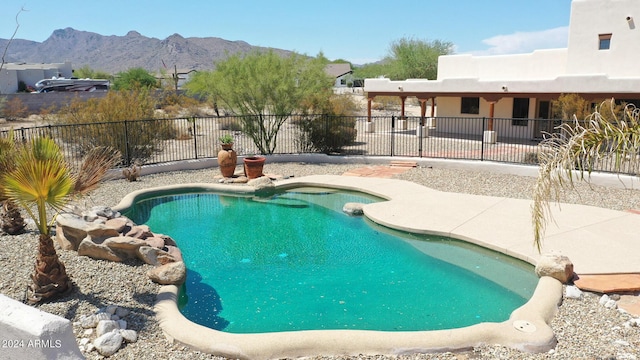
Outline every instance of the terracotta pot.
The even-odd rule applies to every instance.
[[[261,156],[252,156],[244,158],[244,167],[245,175],[250,179],[254,179],[263,176],[263,168],[266,158]]]
[[[222,148],[218,153],[217,159],[221,173],[223,177],[233,177],[236,167],[237,160],[237,156],[236,152],[232,148],[233,144],[221,144]]]

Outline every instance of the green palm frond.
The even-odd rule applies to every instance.
[[[15,143],[13,130],[10,130],[7,137],[0,137],[0,174],[6,174],[12,171],[15,166],[15,158],[17,154],[18,148]],[[6,197],[4,187],[2,181],[0,181],[0,201],[6,200]]]
[[[62,208],[68,201],[69,196],[73,190],[74,182],[68,167],[58,146],[53,140],[46,138],[37,138],[32,141],[30,145],[25,147],[18,152],[14,169],[3,176],[3,181],[6,195],[21,205],[35,221],[40,232],[44,234],[49,234],[46,210],[48,206],[58,210]],[[34,206],[37,211],[37,215],[33,213]]]
[[[534,244],[541,252],[543,236],[547,223],[552,217],[549,201],[559,202],[562,189],[574,187],[574,181],[587,180],[596,165],[605,161],[613,161],[613,171],[638,174],[640,162],[640,110],[632,106],[625,107],[620,116],[614,111],[615,102],[603,102],[585,121],[579,121],[574,117],[573,123],[565,123],[558,128],[559,132],[552,135],[540,143],[539,148],[540,167],[534,190],[532,209],[532,220],[534,231]]]

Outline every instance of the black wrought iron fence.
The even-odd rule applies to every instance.
[[[537,164],[538,144],[546,132],[552,132],[561,123],[557,120],[449,117],[432,118],[383,116],[368,118],[363,116],[351,117],[341,117],[318,115],[296,115],[286,119],[275,136],[269,142],[273,154],[319,153],[367,156],[393,156],[448,159],[485,160],[508,163]],[[242,118],[238,116],[212,116],[138,120],[115,122],[65,125],[49,125],[14,129],[15,137],[26,141],[38,136],[50,137],[56,139],[71,163],[79,163],[88,150],[95,146],[110,145],[120,150],[123,155],[122,167],[134,164],[150,164],[216,157],[219,149],[218,138],[225,133],[234,136],[234,148],[239,155],[253,155],[261,153],[256,141],[266,141],[259,131],[255,135],[243,130]],[[594,165],[597,171],[611,171],[614,164],[611,159],[603,159]],[[270,116],[260,120],[251,118],[247,121],[274,121]],[[0,131],[0,136],[6,136],[8,131]]]

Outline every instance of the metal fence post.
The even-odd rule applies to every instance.
[[[390,149],[390,156],[394,156],[394,145],[395,135],[394,137],[395,129],[395,115],[392,115],[391,120],[391,128],[390,137],[391,135],[390,144],[391,148]]]
[[[125,149],[126,153],[125,156],[126,162],[125,162],[127,167],[131,166],[131,162],[130,147],[128,136],[128,127],[127,120],[124,121],[125,145]]]
[[[196,131],[197,127],[196,123],[198,118],[194,116],[193,118],[192,116],[192,123],[193,129],[192,134],[193,132],[194,146],[194,153],[195,159],[198,159],[197,140],[197,135]]]
[[[486,118],[484,117],[482,117],[482,125],[480,134],[481,140],[481,146],[480,161],[483,161],[484,159],[484,147],[485,145],[484,132],[486,124]]]

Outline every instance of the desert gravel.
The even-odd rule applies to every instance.
[[[112,359],[216,359],[217,357],[192,350],[182,345],[168,343],[154,318],[153,306],[159,286],[151,282],[145,274],[149,266],[137,261],[118,263],[92,260],[58,248],[59,254],[75,284],[75,291],[61,299],[37,306],[43,310],[76,321],[82,316],[112,304],[127,308],[132,312],[127,318],[129,327],[139,332],[139,341],[124,346]],[[392,357],[396,359],[640,359],[640,328],[624,325],[633,317],[615,309],[608,309],[598,303],[600,294],[585,293],[581,299],[565,299],[552,323],[553,329],[558,339],[558,346],[549,353],[529,354],[498,346],[484,346],[460,353],[422,354]],[[534,178],[478,171],[417,167],[395,177],[411,181],[439,190],[516,198],[529,198],[533,188]],[[33,268],[37,238],[31,224],[29,233],[16,236],[0,235],[0,293],[22,301]],[[213,182],[218,169],[207,169],[155,174],[141,177],[136,183],[119,180],[107,181],[81,203],[85,206],[103,205],[115,206],[123,196],[134,190],[169,184],[201,182]],[[640,191],[631,189],[616,189],[578,184],[576,190],[563,193],[563,201],[603,207],[619,210],[640,209]],[[325,164],[274,163],[266,165],[265,172],[298,177],[313,174],[338,174],[365,165],[351,164]],[[341,359],[386,359],[390,357],[365,355],[354,357],[334,357]],[[103,358],[94,351],[85,354],[88,359]],[[83,330],[77,324],[73,327],[77,337],[82,335]],[[312,357],[312,359],[335,359],[330,357]]]

